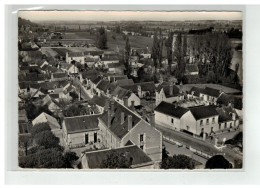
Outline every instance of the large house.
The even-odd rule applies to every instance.
[[[156,106],[160,104],[163,101],[170,103],[172,103],[178,101],[183,100],[184,96],[184,95],[181,94],[178,87],[171,82],[169,83],[164,83],[160,85],[156,88],[155,96],[156,102]]]
[[[162,157],[162,136],[161,132],[154,127],[155,123],[154,118],[154,114],[151,114],[150,117],[151,118],[150,123],[146,121],[140,116],[135,113],[125,106],[117,102],[112,102],[109,107],[108,110],[99,117],[99,125],[101,137],[101,141],[106,148],[119,148],[124,146],[130,141],[135,145],[142,149],[153,161],[161,161]]]
[[[64,72],[71,74],[78,74],[79,72],[78,68],[74,65],[72,64],[65,63],[61,63],[59,66],[60,69]]]
[[[63,132],[64,139],[69,148],[83,147],[91,144],[96,145],[101,142],[100,141],[100,134],[98,124],[98,117],[101,115],[83,115],[85,116],[65,117],[62,124]]]
[[[129,145],[135,145],[140,149],[150,158],[155,162],[161,161],[162,157],[162,136],[161,132],[157,130],[154,126],[155,125],[154,114],[150,114],[150,118],[149,123],[140,116],[132,111],[127,107],[113,100],[112,100],[104,105],[108,106],[101,115],[90,115],[86,116],[66,117],[64,119],[62,125],[64,133],[64,139],[69,148],[83,147],[92,145],[97,148],[101,148],[114,149],[121,148],[125,147]],[[136,153],[137,152],[141,151],[135,149]]]
[[[84,64],[85,61],[84,60],[85,56],[84,58],[84,53],[82,52],[66,52],[66,63],[70,64],[72,62],[70,61],[75,61],[80,63],[83,64]]]
[[[122,88],[119,86],[117,86],[111,93],[112,97],[118,102],[121,104],[124,104],[126,106],[130,106],[132,105],[132,101],[135,101],[133,102],[134,106],[139,106],[141,103],[140,98],[134,93],[126,89]]]
[[[142,82],[140,83],[136,83],[131,85],[127,85],[121,86],[123,88],[129,90],[134,93],[140,98],[143,98],[147,96],[153,97],[155,94],[155,86],[154,82]]]
[[[217,107],[212,105],[204,106],[199,106],[188,108],[180,107],[176,104],[172,104],[164,102],[161,102],[155,109],[155,120],[161,125],[174,130],[187,132],[194,135],[201,136],[214,134],[216,132],[225,128],[220,126],[219,125],[219,114],[216,109]]]

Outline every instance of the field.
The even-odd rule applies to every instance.
[[[112,32],[107,32],[107,39],[108,49],[110,50],[114,50],[118,47],[121,50],[123,50],[125,46],[125,41],[122,34],[120,34]],[[138,36],[129,36],[129,39],[131,47],[138,48],[146,48],[147,45],[151,50],[153,39],[148,37]],[[75,39],[92,39],[87,42],[92,43],[90,42],[95,43],[96,37],[96,35],[94,34],[90,34],[90,32],[77,32],[72,34],[66,35],[68,34],[64,35],[67,36],[64,38],[71,37],[75,37]],[[112,36],[115,36],[115,39],[112,38]]]

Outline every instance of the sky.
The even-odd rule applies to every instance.
[[[242,12],[205,12],[207,11],[201,12],[171,12],[149,11],[19,11],[18,16],[33,21],[71,21],[75,20],[80,21],[117,21],[130,20],[141,21],[145,20],[160,21],[172,21],[195,20],[242,20]]]

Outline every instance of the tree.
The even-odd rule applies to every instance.
[[[97,33],[97,47],[101,49],[107,49],[107,34],[104,27],[100,27]]]
[[[76,154],[75,152],[66,152],[64,155],[64,164],[65,168],[71,168],[72,167],[71,163],[74,161],[78,160],[79,158]]]
[[[175,76],[180,79],[182,78],[184,73],[185,67],[183,60],[182,47],[182,34],[180,33],[178,33],[175,41],[174,48],[174,59],[176,60],[177,64],[177,72]]]
[[[186,61],[187,51],[187,37],[186,33],[183,37],[182,50],[182,55],[184,60]],[[185,61],[184,63],[186,63]]]
[[[112,149],[112,151],[107,154],[105,158],[102,162],[101,166],[103,167],[101,168],[113,168],[111,169],[120,168],[130,168],[132,163],[132,158],[130,158],[128,159],[124,153],[120,153]]]
[[[34,139],[37,145],[38,144],[40,146],[44,146],[46,149],[49,148],[57,147],[59,143],[59,138],[56,137],[51,131],[47,130],[45,131],[43,131],[39,133],[34,136]]]
[[[166,40],[165,44],[167,51],[167,55],[169,70],[170,73],[171,71],[171,65],[173,62],[173,53],[172,49],[173,41],[173,34],[171,31],[168,35],[168,39]]]
[[[209,159],[208,160],[206,163],[205,168],[208,169],[228,169],[232,168],[232,164],[221,155],[216,155],[214,156]]]
[[[124,54],[124,58],[126,70],[126,72],[128,76],[129,77],[131,73],[130,59],[131,53],[131,48],[129,40],[129,38],[130,37],[126,36],[126,40]]]
[[[51,129],[48,123],[38,123],[36,124],[32,127],[31,132],[32,137],[36,137],[34,136],[41,132],[46,131],[50,131]]]
[[[161,167],[163,169],[194,169],[195,165],[194,160],[187,156],[183,155],[173,155],[173,157],[167,157],[162,160]]]
[[[163,41],[161,32],[161,28],[158,35],[158,31],[156,31],[155,35],[154,33],[154,37],[152,49],[152,53],[151,55],[154,61],[154,64],[155,68],[161,67],[162,57],[162,53]]]
[[[22,157],[19,158],[19,166],[23,168],[65,168],[63,153],[59,148],[51,148],[47,149],[43,149],[33,154]]]

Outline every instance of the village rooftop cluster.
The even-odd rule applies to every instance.
[[[242,79],[241,73],[242,63],[242,32],[241,21],[213,21],[164,23],[150,22],[107,22],[75,23],[53,22],[34,23],[29,20],[18,18],[18,41],[19,55],[18,60],[19,72],[18,76],[19,88],[18,96],[19,114],[19,166],[23,168],[62,168],[91,169],[102,168],[163,169],[242,168],[243,152],[242,136],[243,130]]]

